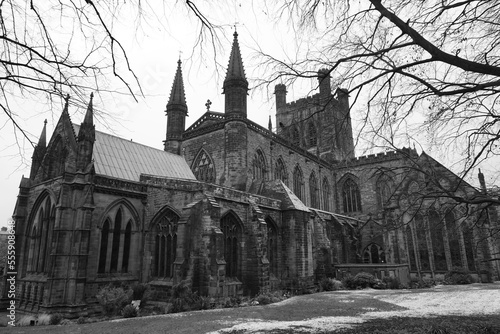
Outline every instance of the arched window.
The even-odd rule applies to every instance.
[[[407,245],[408,261],[410,266],[410,270],[412,271],[416,271],[417,269],[416,259],[415,254],[415,250],[413,238],[412,230],[410,226],[406,226],[406,241]]]
[[[300,133],[297,127],[298,126],[292,126],[291,134],[292,138],[292,143],[299,146],[301,141],[300,138]]]
[[[446,232],[450,251],[451,263],[451,267],[462,267],[462,262],[460,246],[458,228],[456,224],[455,216],[452,210],[448,210],[445,216]]]
[[[231,277],[235,278],[239,276],[239,258],[240,254],[239,249],[239,242],[241,238],[241,229],[238,221],[236,217],[231,213],[227,213],[221,220],[221,229],[224,235],[224,256],[226,263],[226,277]]]
[[[474,236],[472,227],[470,227],[463,223],[462,227],[462,231],[465,249],[465,253],[467,261],[468,268],[471,272],[476,270],[474,252],[475,245],[474,240]]]
[[[209,154],[203,149],[201,149],[193,163],[191,168],[197,180],[204,182],[210,183],[214,183],[216,178],[215,173],[215,169],[213,161]]]
[[[268,234],[267,245],[267,257],[269,261],[269,272],[274,275],[278,277],[278,236],[277,227],[275,223],[274,223],[270,217],[266,217],[267,229]]]
[[[319,208],[319,200],[318,202],[319,192],[317,182],[317,180],[314,172],[312,172],[309,179],[309,188],[311,204],[311,207],[318,208]]]
[[[349,177],[344,183],[342,188],[343,208],[345,213],[358,212],[362,211],[361,206],[361,198],[359,189],[356,183]]]
[[[286,185],[287,183],[287,174],[285,166],[283,161],[281,157],[280,156],[276,162],[274,174],[274,179],[283,181]]]
[[[366,263],[385,263],[386,261],[385,256],[385,252],[384,252],[382,247],[375,243],[370,243],[365,249],[363,253],[363,262]]]
[[[328,211],[330,210],[330,188],[329,183],[326,177],[324,177],[323,180],[322,184],[323,202],[323,210]]]
[[[439,271],[443,271],[447,270],[446,257],[444,244],[443,229],[443,224],[437,211],[431,208],[428,213],[429,226],[430,230],[432,246],[434,258],[434,264],[435,270]]]
[[[391,178],[387,175],[383,174],[378,178],[376,186],[378,203],[380,208],[383,208],[388,205],[390,201],[393,194],[392,183],[392,182]]]
[[[429,253],[427,245],[427,239],[426,234],[427,227],[421,215],[417,213],[414,218],[415,219],[416,237],[418,252],[419,253],[420,267],[421,270],[428,271],[431,269],[430,266]]]
[[[100,274],[119,273],[125,273],[130,271],[130,266],[132,243],[132,235],[133,221],[130,213],[125,206],[119,205],[114,209],[110,210],[108,215],[102,226],[100,238],[98,267],[96,271]]]
[[[41,196],[33,210],[34,214],[29,226],[27,237],[27,250],[28,258],[26,270],[29,272],[38,273],[46,273],[48,269],[51,243],[51,237],[55,220],[55,206],[52,202],[49,195],[47,194]]]
[[[308,145],[310,147],[318,146],[317,145],[317,133],[316,128],[313,122],[312,121],[308,123],[307,135]]]
[[[257,150],[254,156],[252,165],[253,169],[253,178],[256,179],[265,180],[266,167],[264,155],[260,149],[258,150]]]
[[[300,166],[296,166],[294,171],[293,178],[293,190],[295,194],[299,199],[303,201],[304,197],[303,188],[303,178],[302,173],[299,167]]]
[[[177,231],[179,216],[173,211],[169,209],[165,209],[160,217],[155,220],[154,227],[155,243],[153,265],[153,277],[163,278],[165,277],[169,278],[173,276],[173,266],[176,257],[177,243]]]

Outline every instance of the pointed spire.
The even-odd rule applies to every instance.
[[[43,130],[42,130],[37,146],[42,148],[46,148],[46,129],[47,119],[45,119],[44,122]]]
[[[63,115],[64,113],[68,114],[69,113],[68,108],[70,96],[68,93],[64,99],[65,101],[65,105],[63,109]]]
[[[187,108],[183,81],[181,65],[182,63],[179,58],[178,63],[177,69],[175,77],[171,91],[169,100],[167,104],[167,111],[173,107],[178,107],[176,108],[182,107],[183,111],[187,112]]]
[[[248,87],[248,82],[247,82],[245,74],[239,45],[238,40],[238,33],[235,31],[233,35],[234,36],[232,48],[228,66],[226,77],[224,83],[224,89],[226,86],[226,82],[232,80],[240,80],[245,82]]]
[[[85,117],[83,123],[91,125],[93,125],[93,93],[90,94],[90,99]]]
[[[271,115],[269,115],[268,128],[268,130],[272,132],[272,124]]]

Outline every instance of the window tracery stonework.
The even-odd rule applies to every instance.
[[[205,150],[202,149],[198,155],[193,163],[192,168],[193,173],[198,180],[204,182],[210,183],[214,183],[216,178],[215,173],[215,167],[212,159]]]

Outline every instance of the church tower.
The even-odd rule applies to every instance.
[[[185,129],[185,121],[188,109],[186,103],[184,87],[182,75],[181,60],[179,59],[176,73],[169,100],[169,101],[166,107],[167,121],[166,139],[164,142],[164,150],[171,153],[180,154],[180,148],[182,141],[182,135]]]
[[[85,171],[86,167],[91,163],[92,159],[93,151],[93,147],[95,140],[95,127],[93,123],[93,93],[91,93],[87,111],[85,115],[84,120],[81,124],[78,135],[77,140],[77,158],[76,169],[78,170]]]
[[[235,31],[226,77],[223,86],[223,94],[225,94],[225,114],[226,118],[225,129],[225,172],[223,185],[233,187],[238,190],[246,191],[249,170],[248,169],[247,142],[247,125],[243,120],[247,118],[247,100],[248,82],[245,76],[238,40],[238,35]]]

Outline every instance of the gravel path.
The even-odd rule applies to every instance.
[[[112,321],[81,325],[10,328],[9,333],[122,333],[126,334],[141,333],[176,333],[197,334],[201,333],[222,334],[238,331],[238,334],[271,332],[275,330],[300,328],[301,332],[308,331],[313,333],[319,330],[333,330],[339,328],[347,328],[359,323],[377,318],[400,317],[415,317],[443,315],[483,315],[500,314],[500,282],[493,284],[475,284],[464,286],[438,286],[431,289],[411,290],[368,290],[328,292],[294,297],[276,304],[232,309],[221,309],[129,319],[121,319]]]

